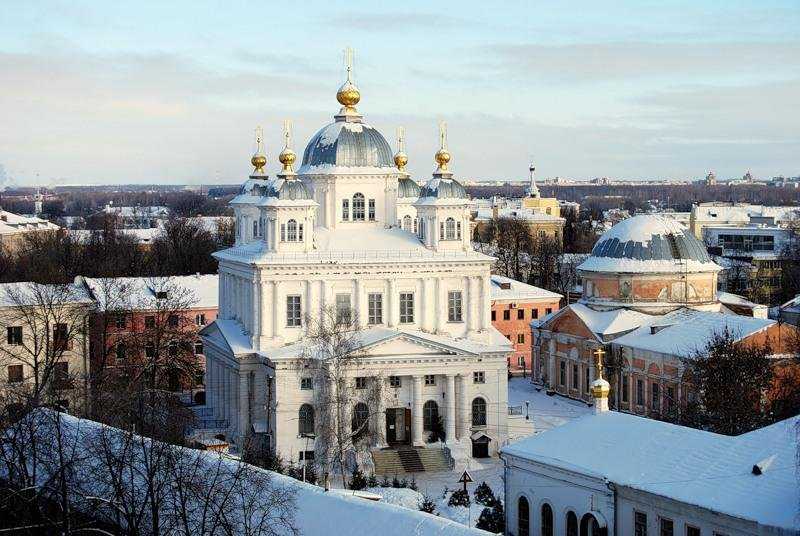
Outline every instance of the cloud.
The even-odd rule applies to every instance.
[[[467,19],[441,13],[427,13],[414,10],[407,11],[393,11],[381,13],[355,12],[340,13],[334,17],[332,22],[328,16],[319,21],[327,26],[331,25],[345,29],[368,32],[386,32],[388,25],[394,25],[396,29],[404,31],[417,30],[430,30],[445,31],[452,27],[460,27],[467,24],[473,24]]]

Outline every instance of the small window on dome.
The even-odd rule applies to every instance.
[[[452,218],[447,218],[446,222],[445,231],[445,240],[456,240],[456,221]]]
[[[365,221],[365,200],[364,195],[360,193],[353,194],[352,205],[352,213],[353,221]]]
[[[297,223],[294,219],[290,219],[286,225],[286,241],[292,242],[296,242],[298,239],[298,227]]]
[[[412,228],[412,220],[410,216],[411,215],[407,215],[403,217],[402,224],[402,230],[407,231],[411,232]]]

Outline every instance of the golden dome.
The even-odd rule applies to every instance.
[[[435,155],[435,160],[438,165],[440,170],[445,171],[447,170],[447,166],[450,160],[451,160],[451,156],[449,152],[445,148],[441,148]]]
[[[610,385],[605,379],[599,378],[592,382],[590,390],[593,398],[597,399],[600,398],[608,398],[610,391]]]
[[[259,152],[255,154],[251,157],[251,163],[255,169],[254,168],[254,173],[258,173],[263,172],[263,169],[267,162],[266,156]]]
[[[394,156],[394,162],[399,171],[404,171],[405,166],[408,162],[408,156],[403,151],[398,151]]]
[[[283,166],[283,171],[293,171],[292,167],[296,160],[297,156],[295,152],[290,148],[286,147],[279,155],[278,160]]]
[[[348,80],[340,87],[337,93],[337,101],[342,105],[351,110],[360,100],[360,92],[354,84]]]

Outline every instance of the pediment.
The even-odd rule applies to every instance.
[[[365,357],[380,357],[397,356],[420,355],[456,355],[464,353],[457,349],[438,342],[429,341],[406,334],[400,334],[385,340],[367,346],[362,349]]]

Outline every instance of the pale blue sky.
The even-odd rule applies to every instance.
[[[668,1],[392,2],[117,2],[39,1],[3,2],[0,17],[0,162],[15,183],[54,183],[166,182],[179,183],[237,182],[247,175],[254,126],[264,125],[271,174],[275,172],[282,118],[294,120],[296,150],[338,110],[334,93],[342,80],[341,51],[346,45],[356,48],[355,79],[362,91],[361,112],[393,142],[395,127],[406,126],[411,171],[420,179],[432,172],[438,120],[447,120],[454,172],[464,178],[521,178],[530,156],[534,156],[541,176],[646,178],[699,177],[712,168],[720,176],[800,174],[800,1]]]

